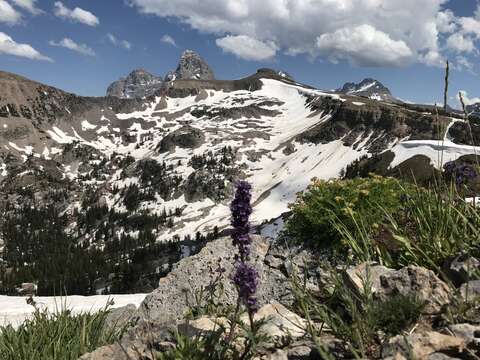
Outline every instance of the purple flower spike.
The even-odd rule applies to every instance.
[[[252,212],[251,201],[251,185],[245,181],[241,181],[237,183],[235,196],[230,206],[232,219],[231,223],[233,227],[232,235],[233,245],[238,248],[238,253],[235,257],[237,261],[235,273],[233,277],[233,281],[236,286],[240,298],[251,314],[255,312],[257,308],[257,303],[255,295],[257,289],[258,275],[254,267],[246,263],[250,254],[250,249],[251,243],[249,218]]]
[[[239,262],[233,280],[238,289],[239,295],[250,312],[255,312],[257,309],[257,303],[255,295],[257,289],[258,281],[258,273],[254,267],[244,262]]]

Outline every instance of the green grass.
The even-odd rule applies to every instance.
[[[44,311],[37,310],[31,319],[26,320],[21,326],[16,329],[10,326],[0,328],[0,356],[2,360],[76,360],[80,356],[99,347],[116,341],[123,334],[123,329],[119,329],[114,326],[110,327],[106,326],[106,321],[109,311],[105,310],[92,314],[82,314],[74,315],[66,309],[54,314]]]

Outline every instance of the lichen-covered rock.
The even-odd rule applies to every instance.
[[[472,343],[476,345],[480,345],[480,325],[474,325],[465,323],[463,324],[455,324],[448,326],[448,330],[456,336],[464,339],[468,343]]]
[[[396,294],[416,296],[419,300],[423,301],[425,306],[423,310],[424,314],[437,314],[441,311],[442,307],[450,302],[451,298],[450,290],[447,284],[441,280],[430,270],[415,266],[410,266],[397,270],[390,269],[383,266],[364,263],[355,267],[348,268],[344,273],[344,277],[348,284],[357,292],[362,292],[366,283],[370,284],[373,296],[377,299],[383,301]]]
[[[391,360],[402,359],[409,359],[424,360],[431,359],[431,356],[437,353],[442,354],[444,353],[449,354],[460,354],[464,351],[465,345],[465,341],[461,338],[453,336],[447,335],[432,331],[426,331],[412,334],[407,336],[403,335],[398,335],[386,342],[382,348],[382,358]]]

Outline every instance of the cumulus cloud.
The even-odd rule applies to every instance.
[[[470,17],[462,17],[458,19],[457,20],[460,25],[461,25],[461,29],[462,33],[466,34],[470,34],[474,35],[478,38],[480,38],[480,20],[476,18]]]
[[[18,24],[21,20],[21,14],[14,9],[11,5],[4,0],[0,0],[0,23],[5,23],[9,25],[13,25]]]
[[[412,59],[413,54],[411,50],[404,41],[398,41],[391,39],[389,35],[376,29],[369,25],[362,25],[354,28],[349,27],[338,30],[332,33],[323,34],[317,38],[317,46],[320,51],[335,61],[339,59],[345,59],[356,65],[365,66],[402,66]]]
[[[271,41],[267,42],[263,42],[245,35],[230,36],[230,35],[216,40],[216,44],[225,51],[233,54],[245,60],[262,61],[270,59],[274,57],[278,49],[277,45]]]
[[[167,34],[166,34],[162,36],[160,40],[161,42],[172,45],[172,46],[177,47],[177,45],[175,39],[171,36]]]
[[[85,44],[79,44],[69,38],[65,38],[58,42],[53,41],[53,40],[48,43],[52,46],[53,46],[66,48],[79,53],[83,55],[90,56],[95,56],[95,53],[93,49],[89,47]]]
[[[436,23],[439,31],[443,33],[450,33],[456,30],[457,29],[456,18],[454,14],[451,10],[444,10],[446,11],[441,11],[437,14]]]
[[[67,8],[62,2],[58,1],[54,3],[54,14],[58,17],[91,26],[97,26],[99,23],[99,19],[95,15],[90,12],[85,10],[78,7],[71,9]]]
[[[383,66],[401,66],[414,59],[420,60],[429,52],[435,53],[440,51],[439,36],[442,31],[452,30],[450,14],[446,13],[437,18],[446,0],[422,0],[420,7],[417,0],[315,0],[262,0],[210,0],[200,2],[196,0],[128,0],[129,4],[145,14],[152,14],[166,18],[175,18],[199,31],[215,35],[220,39],[229,36],[245,36],[265,44],[272,43],[276,44],[278,50],[291,55],[304,54],[314,57],[325,56],[326,46],[337,50],[337,59],[346,58],[357,64],[375,64]],[[363,41],[353,52],[345,43],[342,34],[358,29],[378,37],[394,51],[394,55],[376,48],[371,41]],[[344,42],[335,47],[330,40],[335,36]],[[379,57],[375,59],[365,52],[373,52]],[[318,47],[316,41],[325,36]],[[408,9],[415,9],[414,17]]]
[[[17,43],[8,35],[6,33],[0,32],[0,54],[12,55],[15,56],[22,57],[34,60],[40,60],[52,62],[54,61],[50,58],[43,55],[31,46],[27,44]]]
[[[475,49],[475,45],[473,39],[460,33],[455,33],[448,37],[448,38],[446,42],[446,46],[450,49],[457,52],[464,52],[469,53],[474,51]]]
[[[36,1],[38,0],[12,0],[12,1],[16,6],[28,11],[29,12],[34,15],[36,15],[42,13],[42,11],[36,7]]]
[[[121,47],[125,49],[130,50],[132,46],[131,43],[126,40],[121,40],[114,36],[113,34],[109,33],[107,35],[107,39],[114,45],[118,47]]]

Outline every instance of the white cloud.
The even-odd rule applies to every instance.
[[[42,13],[42,11],[36,7],[36,1],[38,0],[12,0],[13,3],[17,6],[25,10],[26,10],[32,14],[35,15]]]
[[[438,29],[439,32],[446,33],[451,33],[455,31],[457,29],[456,18],[454,14],[451,10],[446,10],[444,11],[440,11],[437,15],[436,22]]]
[[[127,0],[130,4],[142,13],[155,15],[166,18],[175,18],[202,32],[216,35],[219,39],[228,36],[245,36],[263,43],[273,42],[278,46],[278,50],[291,55],[304,54],[314,57],[325,54],[323,49],[316,46],[318,38],[325,34],[324,41],[336,35],[345,43],[336,45],[328,41],[330,47],[338,50],[337,55],[347,56],[353,62],[360,64],[402,65],[416,59],[420,61],[428,53],[440,52],[440,33],[450,29],[448,17],[448,13],[443,15],[448,20],[436,18],[446,0],[422,0],[420,6],[418,0],[267,0],[210,0],[206,1],[190,0]],[[362,25],[367,25],[374,29],[373,35],[378,37],[394,51],[393,57],[381,49],[376,49],[371,41],[362,41],[354,51],[343,49],[346,45],[341,33],[356,28],[365,30]],[[385,56],[385,62],[380,58],[374,60],[367,52],[373,52],[378,56]]]
[[[4,0],[0,0],[0,23],[5,23],[9,25],[13,25],[18,24],[21,20],[21,14],[14,9],[11,5]]]
[[[472,62],[467,59],[466,57],[462,56],[457,56],[456,58],[455,67],[459,70],[466,70],[470,72],[475,74],[474,70],[474,66]]]
[[[31,46],[27,44],[23,44],[15,42],[11,37],[4,33],[0,31],[0,54],[12,55],[14,56],[23,57],[34,60],[40,60],[52,62],[54,61],[50,58],[41,54]]]
[[[270,59],[274,57],[278,48],[274,42],[262,42],[248,36],[244,35],[230,36],[230,35],[216,40],[216,44],[225,51],[233,54],[245,60],[262,61]]]
[[[349,27],[338,30],[332,33],[323,34],[317,38],[317,46],[319,50],[334,61],[341,59],[345,59],[356,65],[365,66],[401,66],[409,62],[413,56],[412,52],[405,42],[392,40],[389,35],[377,30],[369,25],[362,25],[353,28]]]
[[[109,33],[107,35],[107,39],[114,45],[118,47],[121,47],[125,49],[130,50],[132,46],[131,43],[125,40],[121,40],[115,37],[113,34]]]
[[[95,56],[95,53],[93,49],[89,47],[85,44],[79,44],[69,38],[65,38],[60,41],[56,42],[52,40],[48,43],[52,46],[63,47],[87,56]]]
[[[440,67],[444,67],[447,59],[441,55],[439,51],[435,50],[431,50],[419,56],[419,61],[424,64],[430,66]]]
[[[169,44],[173,46],[177,47],[177,45],[175,39],[171,36],[167,34],[166,34],[161,37],[160,41],[164,43]]]
[[[476,18],[470,17],[462,17],[458,19],[458,21],[461,26],[461,31],[466,34],[472,34],[476,36],[478,38],[480,38],[480,20]]]
[[[78,7],[72,9],[67,8],[62,2],[58,1],[54,5],[54,14],[58,17],[71,20],[71,21],[80,23],[91,26],[97,26],[99,23],[99,19],[95,15],[90,12],[85,10]]]
[[[461,90],[460,92],[462,95],[465,105],[470,105],[478,103],[480,103],[480,98],[476,97],[470,98],[469,99],[467,91]],[[459,94],[457,94],[457,98],[459,101],[460,104],[460,98]]]
[[[473,39],[469,37],[457,32],[448,37],[446,44],[447,48],[460,53],[463,52],[469,53],[474,51],[475,49],[475,45]]]

